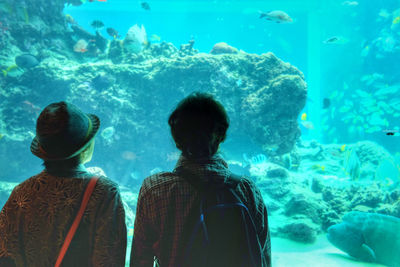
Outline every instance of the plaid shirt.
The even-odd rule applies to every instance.
[[[192,231],[192,229],[184,229],[183,225],[187,219],[190,211],[199,200],[199,194],[196,189],[183,178],[172,172],[163,172],[151,176],[145,179],[140,190],[137,206],[136,217],[134,227],[134,235],[131,254],[131,266],[153,266],[155,256],[162,267],[168,266],[170,267],[177,266],[183,254],[182,244],[184,231]],[[236,192],[246,206],[247,206],[256,226],[260,242],[267,261],[265,266],[271,266],[271,257],[270,238],[268,224],[267,210],[260,192],[251,180],[244,178],[242,182],[237,186]],[[201,177],[206,177],[216,179],[226,179],[230,174],[226,163],[220,156],[216,155],[210,159],[193,162],[181,156],[175,168],[183,168],[195,173]]]

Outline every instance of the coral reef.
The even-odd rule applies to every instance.
[[[239,52],[238,49],[235,48],[231,46],[224,42],[220,42],[215,44],[210,52],[210,54],[216,55],[221,54],[235,54]]]
[[[120,155],[119,151],[129,148],[144,162],[162,162],[152,166],[139,166],[142,177],[148,175],[150,170],[158,167],[165,169],[169,165],[162,165],[165,160],[161,157],[170,150],[170,140],[165,116],[179,100],[193,91],[207,91],[223,102],[229,114],[231,121],[230,131],[244,134],[261,147],[278,146],[276,153],[284,153],[290,151],[299,135],[296,119],[304,104],[299,96],[307,95],[302,73],[292,66],[281,61],[272,54],[254,55],[244,53],[234,54],[225,54],[217,56],[200,53],[185,55],[171,44],[159,43],[144,49],[141,53],[121,54],[118,60],[119,64],[114,64],[107,59],[84,63],[79,62],[83,59],[68,58],[54,51],[46,50],[40,64],[23,72],[19,77],[10,77],[0,80],[3,89],[0,93],[4,105],[0,110],[0,121],[4,122],[1,131],[7,135],[1,142],[6,144],[5,149],[0,152],[0,158],[5,158],[11,151],[23,151],[28,147],[34,133],[36,118],[40,109],[50,102],[65,99],[101,117],[103,128],[113,126],[116,132],[111,141],[98,138],[98,152],[113,155]],[[109,164],[114,170],[106,170],[112,174],[122,172],[131,161],[122,161],[118,156],[109,160],[116,162],[102,161],[98,164]],[[22,176],[32,172],[33,163],[22,163],[21,159],[15,159]],[[2,172],[0,179],[9,179],[14,176]],[[254,74],[256,68],[262,68],[261,74]],[[288,114],[289,106],[293,111]],[[286,115],[277,120],[282,114]]]
[[[329,226],[339,223],[343,215],[350,211],[358,211],[378,213],[400,217],[400,191],[399,184],[389,186],[386,181],[379,180],[367,170],[376,169],[380,162],[389,158],[395,161],[387,151],[377,144],[369,141],[352,144],[347,144],[345,149],[339,144],[321,145],[314,140],[297,143],[294,150],[302,157],[296,170],[290,169],[286,162],[278,157],[270,158],[276,163],[268,162],[249,167],[254,180],[264,196],[270,215],[269,221],[272,234],[302,242],[313,242],[317,234],[326,231]],[[347,156],[346,149],[356,151],[360,161],[360,177],[356,180],[352,180],[351,174],[345,172],[344,163]],[[280,173],[286,173],[283,178],[278,178]]]

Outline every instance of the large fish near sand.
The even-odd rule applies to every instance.
[[[351,256],[359,260],[380,263],[392,267],[400,267],[400,218],[381,214],[353,211],[344,215],[342,223],[334,225],[328,228],[327,238],[334,246],[347,253]]]

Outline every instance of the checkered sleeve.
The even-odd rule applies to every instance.
[[[137,205],[136,216],[134,226],[134,234],[132,244],[130,264],[131,267],[139,267],[144,266],[148,267],[153,266],[154,254],[152,248],[154,242],[152,239],[153,234],[150,228],[150,207],[146,204],[150,202],[149,201],[150,194],[146,194],[144,186],[140,189]]]
[[[267,208],[264,203],[262,195],[260,191],[257,187],[252,181],[248,179],[244,179],[244,182],[241,187],[243,191],[242,191],[252,213],[253,218],[255,225],[257,229],[259,239],[265,258],[264,266],[269,267],[271,266],[271,245],[269,228],[268,223],[268,217]]]

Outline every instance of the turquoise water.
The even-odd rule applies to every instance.
[[[330,226],[341,223],[345,214],[354,211],[400,217],[400,78],[397,65],[400,59],[400,1],[396,0],[250,1],[148,1],[150,11],[141,7],[142,1],[117,0],[97,1],[74,1],[80,5],[52,4],[37,0],[17,2],[6,0],[0,2],[0,68],[3,72],[0,83],[0,208],[5,202],[12,187],[42,170],[41,161],[30,154],[29,147],[35,132],[35,121],[41,109],[51,102],[67,99],[88,112],[98,114],[103,124],[96,141],[95,155],[88,166],[101,168],[112,179],[118,182],[128,210],[127,225],[132,228],[139,189],[144,178],[155,172],[172,170],[180,153],[173,144],[166,121],[170,112],[181,98],[196,90],[211,92],[225,105],[232,120],[227,140],[219,150],[234,172],[250,176],[260,189],[269,211],[274,266],[311,266],[311,262],[318,262],[317,266],[368,266],[350,257],[327,240],[325,236]],[[385,228],[386,218],[379,223],[371,222],[356,226],[373,237],[365,245],[377,252],[383,244],[372,234],[385,235],[400,231],[400,225]],[[272,84],[286,75],[292,75],[307,83],[306,100],[301,98],[296,90],[275,92]],[[127,32],[136,24],[144,27],[147,36],[141,42],[139,51],[132,52],[126,47]],[[218,42],[225,42],[241,52],[234,54],[211,55],[210,51]],[[36,66],[14,68],[16,56],[30,54],[40,61]],[[290,16],[291,21],[276,21],[260,18],[260,14],[278,10]],[[193,50],[179,55],[180,45],[186,45],[194,40]],[[383,262],[378,251],[375,261],[392,266],[400,265],[395,259],[389,263]],[[119,31],[116,38],[107,34],[107,27]],[[97,31],[105,45],[104,49],[95,41]],[[74,27],[87,31],[85,38],[78,34]],[[93,21],[100,21],[104,26],[97,28],[92,27]],[[177,50],[168,54],[158,54],[154,51],[172,51],[174,46]],[[400,246],[395,240],[388,240],[392,247]],[[299,263],[298,257],[310,259]],[[265,65],[271,67],[264,76]],[[269,60],[277,63],[261,65]],[[83,46],[77,46],[80,40],[84,41]],[[272,52],[279,60],[271,59]],[[277,96],[277,100],[272,101],[270,96]],[[89,48],[94,43],[94,53]],[[283,109],[281,103],[289,103]]]

